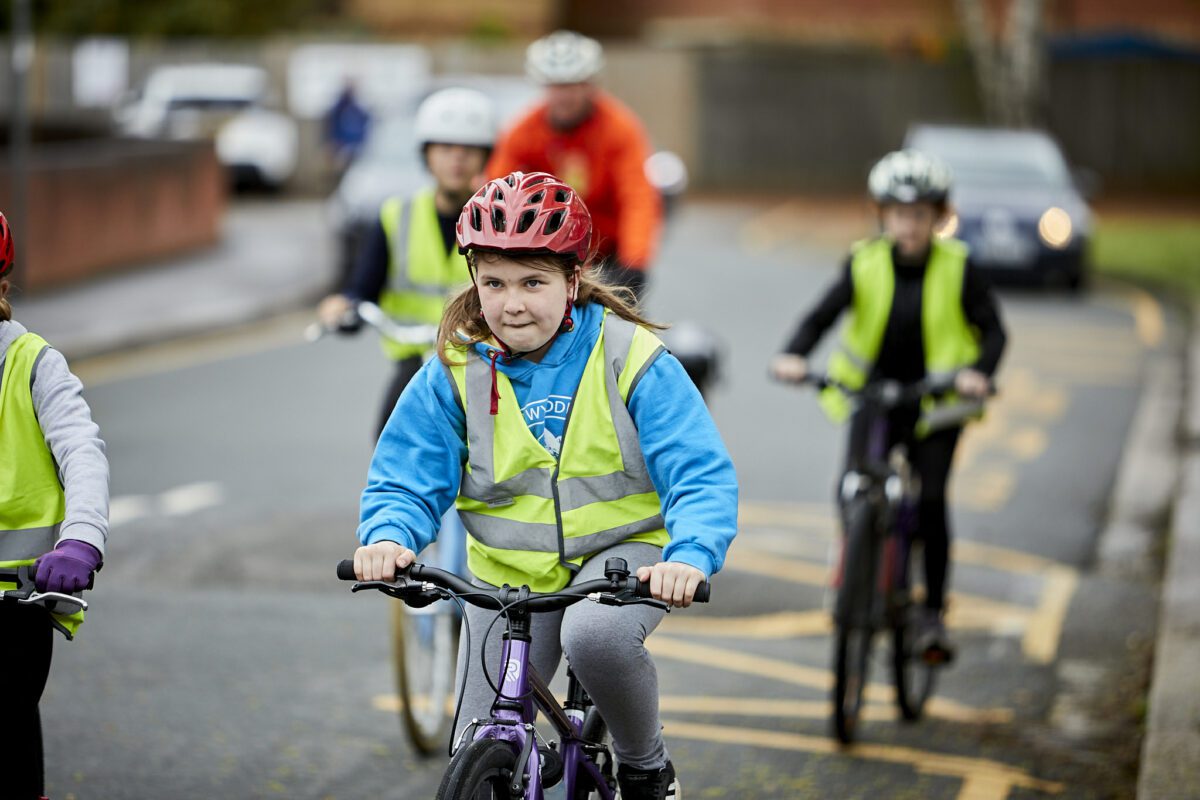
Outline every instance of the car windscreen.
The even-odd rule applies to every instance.
[[[1049,139],[1034,135],[1011,135],[980,133],[937,134],[931,132],[910,137],[909,145],[943,159],[953,171],[955,182],[961,185],[984,186],[1036,186],[1059,187],[1070,184],[1069,172],[1060,151]]]

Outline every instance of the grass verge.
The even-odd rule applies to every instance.
[[[1151,216],[1139,214],[1105,214],[1098,218],[1092,242],[1092,261],[1096,274],[1127,280],[1154,290],[1183,295],[1181,299],[1200,300],[1200,216]]]

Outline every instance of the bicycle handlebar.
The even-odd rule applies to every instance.
[[[360,301],[348,312],[345,324],[330,328],[318,322],[311,323],[305,330],[305,339],[313,343],[331,332],[343,329],[354,330],[360,321],[368,324],[386,339],[399,344],[431,345],[436,342],[438,330],[437,325],[421,324],[401,324],[390,317],[375,303],[368,301]]]
[[[17,588],[8,590],[0,590],[0,600],[11,600],[23,605],[39,605],[57,613],[70,614],[88,610],[88,603],[77,595],[58,592],[38,592],[35,586],[32,567],[27,566],[14,569],[0,569],[0,581],[16,584]],[[93,585],[89,582],[87,589],[91,589]]]
[[[940,395],[954,391],[957,372],[926,377],[911,383],[905,383],[890,379],[871,381],[859,389],[852,389],[823,373],[813,372],[798,382],[802,385],[810,385],[819,390],[827,388],[835,388],[850,397],[866,399],[890,407],[916,402],[926,395]],[[988,397],[996,395],[995,385],[989,385]]]
[[[500,610],[520,601],[530,612],[544,612],[558,610],[595,595],[612,596],[630,596],[640,599],[651,599],[650,586],[625,572],[625,577],[614,576],[579,583],[555,592],[543,593],[529,591],[522,587],[503,587],[496,589],[476,586],[451,573],[427,565],[414,564],[397,575],[396,582],[374,581],[360,582],[355,588],[395,589],[399,593],[428,593],[427,585],[451,592],[464,601],[481,608]],[[337,564],[337,577],[342,580],[356,580],[353,561],[346,559]],[[711,585],[705,581],[698,586],[693,598],[694,602],[709,602]]]

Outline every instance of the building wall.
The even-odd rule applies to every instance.
[[[28,169],[27,219],[20,236],[19,266],[12,279],[22,290],[31,291],[72,283],[135,264],[216,243],[225,203],[225,178],[210,145],[194,143],[121,142],[110,140],[56,144],[36,149]],[[11,181],[7,159],[0,160],[0,208],[10,207]]]

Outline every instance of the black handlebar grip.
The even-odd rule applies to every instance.
[[[337,575],[338,579],[347,581],[352,580],[357,580],[354,568],[354,561],[349,559],[340,561],[337,566]]]
[[[707,603],[710,599],[711,588],[711,584],[707,581],[698,585],[693,598],[693,602]],[[652,598],[649,582],[636,582],[635,594],[641,598]],[[636,581],[636,577],[631,580]]]

